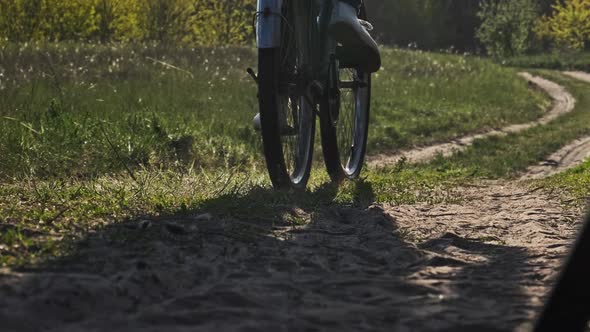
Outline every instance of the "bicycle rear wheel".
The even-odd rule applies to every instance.
[[[311,10],[312,1],[304,1],[285,1],[283,11],[281,47],[269,49],[259,49],[258,70],[259,103],[263,144],[267,167],[273,186],[278,189],[292,188],[304,189],[309,179],[313,154],[315,120],[314,103],[302,88],[307,86],[312,71],[313,55],[313,40],[315,24]],[[296,10],[300,13],[310,13],[307,15],[295,15]]]

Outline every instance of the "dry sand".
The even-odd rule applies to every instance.
[[[94,235],[79,246],[77,254],[36,270],[0,272],[0,331],[343,331],[473,331],[509,331],[525,328],[538,311],[576,229],[577,214],[562,209],[558,198],[512,184],[491,183],[462,189],[465,202],[460,204],[373,206],[364,209],[337,207],[306,211],[291,207],[288,211],[306,222],[300,226],[278,225],[231,219],[198,220],[194,218],[152,219],[115,225],[103,233]],[[127,243],[110,242],[106,233],[126,234]]]

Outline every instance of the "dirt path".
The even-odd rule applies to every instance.
[[[576,140],[563,147],[558,151],[554,153],[545,160],[537,165],[529,167],[521,178],[522,180],[533,179],[538,179],[548,177],[557,174],[581,164],[590,157],[590,135]],[[590,74],[582,72],[564,72],[565,75],[590,83]]]
[[[523,180],[545,178],[557,174],[581,164],[590,157],[590,137],[583,137],[585,138],[578,139],[564,147],[547,158],[546,160],[539,164],[528,168],[524,175],[520,178]]]
[[[575,98],[561,86],[555,83],[540,77],[531,75],[527,73],[521,73],[520,76],[547,92],[553,100],[553,106],[545,115],[535,121],[524,124],[515,124],[498,130],[494,130],[481,134],[472,135],[459,138],[453,141],[415,149],[403,151],[398,153],[373,156],[368,157],[368,164],[373,167],[382,167],[395,164],[405,157],[407,162],[414,163],[426,162],[434,158],[438,155],[449,156],[471,145],[475,140],[493,136],[500,136],[512,133],[517,133],[539,125],[547,124],[560,116],[573,110],[575,106]]]
[[[569,76],[580,80],[585,81],[590,83],[590,73],[588,73],[577,71],[567,71],[563,73]]]
[[[559,197],[527,187],[523,182],[500,182],[496,181],[455,189],[460,202],[455,204],[377,205],[361,208],[334,206],[303,210],[296,206],[277,206],[277,216],[288,215],[297,225],[278,218],[267,220],[213,216],[145,217],[139,220],[112,225],[80,242],[71,254],[36,270],[0,270],[0,331],[355,331],[525,331],[537,313],[578,227],[579,211],[564,210]],[[539,78],[526,77],[551,93],[556,105],[548,114],[534,123],[509,127],[488,136],[516,132],[549,121],[573,108],[574,98],[557,85]],[[579,160],[582,152],[563,155],[560,160]],[[423,148],[414,160],[429,154]],[[448,151],[462,146],[458,143],[449,145]],[[250,198],[246,196],[239,205],[247,205]],[[576,146],[588,146],[582,141]]]
[[[363,209],[336,207],[306,211],[294,208],[287,211],[306,221],[295,226],[222,218],[207,220],[186,217],[166,220],[151,219],[119,225],[91,237],[77,248],[77,253],[38,271],[0,272],[0,331],[260,331],[376,331],[509,331],[525,327],[537,311],[574,232],[576,216],[561,209],[558,199],[511,184],[496,183],[462,189],[465,204],[374,206]],[[109,240],[113,234],[126,237],[125,241]]]

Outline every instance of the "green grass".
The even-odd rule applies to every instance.
[[[253,52],[247,49],[208,49],[171,51],[159,46],[126,47],[122,46],[59,45],[41,49],[32,47],[8,48],[0,51],[2,82],[0,86],[0,152],[4,157],[0,163],[0,179],[29,173],[42,177],[87,176],[120,171],[128,167],[147,166],[166,168],[185,165],[197,168],[215,166],[251,164],[259,150],[259,139],[250,126],[251,118],[257,108],[254,85],[245,73],[245,67],[254,63]]]
[[[146,167],[159,169],[262,168],[259,136],[251,127],[251,119],[257,111],[256,88],[244,69],[257,63],[254,50],[242,48],[206,49],[168,49],[158,46],[114,46],[62,44],[48,45],[8,46],[0,50],[0,159],[0,180],[33,176],[44,178],[89,177]],[[369,154],[426,144],[511,123],[525,122],[538,117],[547,103],[547,98],[538,92],[528,89],[525,81],[515,76],[515,71],[478,58],[383,49],[384,69],[375,76]]]
[[[523,123],[539,117],[548,104],[548,99],[541,93],[528,89],[525,81],[515,75],[515,70],[500,67],[488,60],[482,58],[392,49],[382,50],[384,69],[376,74],[373,90],[374,97],[369,146],[370,153],[374,153],[417,145],[423,145],[493,128],[499,128],[511,123]]]
[[[465,176],[471,176],[491,178],[512,177],[523,171],[529,166],[543,160],[547,156],[556,151],[563,146],[577,138],[590,134],[590,85],[586,83],[565,77],[557,72],[541,71],[539,74],[562,85],[576,97],[577,101],[574,111],[558,118],[547,125],[535,127],[517,134],[511,134],[504,137],[494,137],[478,140],[471,146],[464,151],[446,159],[440,158],[431,163],[426,167],[444,172],[459,173]]]
[[[570,53],[560,52],[555,53],[541,54],[537,55],[521,56],[505,59],[504,64],[508,66],[526,68],[537,68],[559,70],[571,70],[590,71],[590,52],[574,52]]]
[[[324,171],[314,171],[308,192],[278,192],[270,188],[265,172],[221,171],[204,171],[185,173],[170,171],[140,171],[135,173],[136,181],[125,175],[115,176],[105,175],[89,180],[31,180],[0,186],[0,233],[4,234],[0,239],[0,266],[11,266],[43,262],[54,257],[61,257],[70,253],[76,243],[92,233],[99,232],[113,223],[170,216],[174,218],[209,213],[219,219],[228,218],[259,223],[285,224],[295,222],[289,212],[296,207],[312,214],[329,209],[335,206],[365,207],[376,202],[398,204],[457,202],[462,199],[454,189],[459,179],[442,178],[437,172],[410,172],[394,169],[368,172],[363,180],[348,182],[341,186],[331,185]]]
[[[448,158],[440,157],[427,164],[413,165],[396,165],[397,177],[424,180],[429,188],[434,188],[438,185],[463,184],[484,179],[514,179],[529,166],[536,164],[563,146],[578,138],[590,135],[590,84],[576,80],[552,71],[539,71],[535,72],[562,85],[573,94],[577,101],[575,109],[546,125],[535,127],[520,133],[499,137],[493,137],[477,140],[467,149]],[[560,193],[563,201],[573,208],[580,209],[586,205],[590,196],[590,161],[580,166],[543,180],[530,180],[529,184],[537,188],[543,188],[548,191]]]
[[[563,200],[575,207],[586,207],[590,198],[590,161],[587,161],[579,166],[562,173],[558,174],[547,179],[536,181],[535,185],[542,186],[551,190],[559,192],[563,198]]]
[[[567,202],[575,207],[586,207],[590,198],[590,161],[587,161],[577,167],[543,180],[534,181],[535,185],[545,187],[552,191],[558,191]],[[578,107],[584,107],[587,113],[590,113],[590,84],[576,83],[578,100]],[[582,119],[587,124],[590,119],[590,117]],[[590,130],[586,130],[585,133],[590,135]]]
[[[544,180],[536,181],[535,184],[559,192],[567,203],[573,203],[574,206],[581,207],[586,206],[590,198],[590,161],[587,161],[579,166],[562,173],[556,175]]]

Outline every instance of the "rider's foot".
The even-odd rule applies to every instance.
[[[253,126],[256,131],[261,131],[261,124],[260,113],[257,113],[253,119]]]
[[[357,10],[352,6],[339,0],[335,6],[332,15],[329,27],[330,33],[334,39],[342,45],[344,49],[350,51],[348,52],[354,54],[353,62],[362,67],[370,73],[378,71],[381,65],[381,59],[378,46],[369,34],[366,27],[362,24],[370,25],[368,22],[360,21],[357,17]]]
[[[293,130],[292,127],[289,126],[286,121],[285,116],[279,116],[279,129],[280,133],[284,135],[291,134]],[[253,128],[257,131],[261,131],[262,125],[261,127],[261,122],[260,113],[257,113],[253,119]]]

